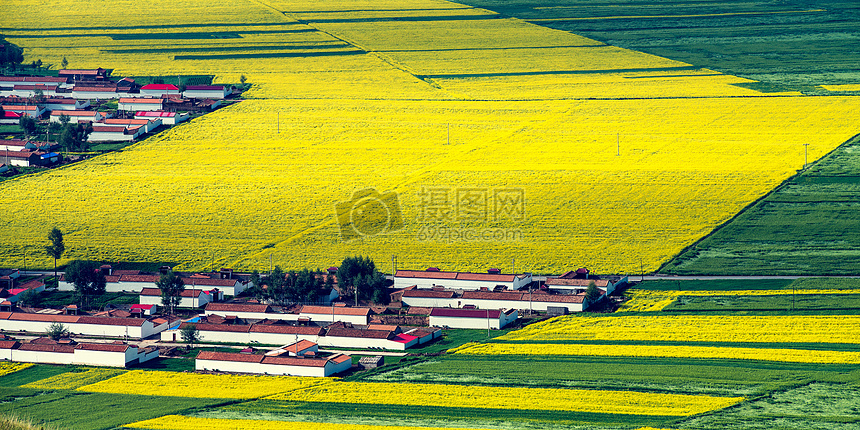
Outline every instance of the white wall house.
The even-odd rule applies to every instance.
[[[70,117],[70,123],[93,122],[93,123],[98,122],[106,118],[106,115],[101,112],[95,111],[53,111],[50,116],[50,122],[59,123],[62,115]]]
[[[144,128],[141,126],[137,126],[132,128],[128,127],[117,127],[93,125],[92,130],[87,140],[90,142],[105,141],[133,141],[144,134]]]
[[[240,319],[263,320],[261,319],[282,320],[295,321],[299,319],[299,314],[279,313],[274,312],[269,305],[263,304],[248,304],[226,303],[208,303],[205,309],[205,316],[210,316],[214,315],[223,316],[235,316]]]
[[[217,290],[209,290],[191,289],[189,285],[181,294],[181,299],[178,307],[187,308],[198,308],[204,306],[213,301],[223,300],[223,293]],[[146,288],[141,291],[139,303],[145,305],[159,305],[162,303],[161,290],[157,288]]]
[[[11,95],[21,97],[34,97],[38,91],[41,91],[42,95],[49,97],[56,96],[58,86],[53,84],[49,85],[37,84],[21,84],[17,85],[14,85]]]
[[[65,77],[35,76],[0,76],[0,85],[11,87],[15,85],[24,85],[28,84],[45,85],[56,85],[63,88],[71,88],[70,80]]]
[[[99,123],[100,125],[114,127],[127,127],[142,126],[144,129],[144,133],[148,133],[155,129],[161,125],[161,119],[152,120],[138,119],[140,120],[132,119],[108,118]]]
[[[497,310],[485,309],[481,310],[473,309],[434,308],[430,313],[429,322],[431,326],[470,329],[501,329],[517,319],[518,315],[517,310]]]
[[[160,98],[120,98],[118,102],[118,110],[129,111],[159,111],[163,110],[164,104],[164,99]]]
[[[75,85],[72,90],[71,97],[77,99],[97,100],[116,99],[120,97],[120,93],[118,93],[116,87],[90,86],[83,86]]]
[[[2,108],[4,111],[20,113],[26,116],[34,118],[40,117],[40,116],[47,111],[43,105],[3,105]]]
[[[547,311],[548,307],[562,307],[567,308],[569,312],[582,312],[584,304],[584,294],[548,294],[544,292],[519,292],[465,291],[460,295],[454,295],[454,291],[449,291],[451,297],[440,298],[434,297],[427,297],[422,293],[426,292],[433,293],[443,293],[439,291],[421,290],[408,290],[403,293],[401,301],[404,305],[420,307],[445,307],[452,308],[475,307],[479,309],[511,309],[539,311]]]
[[[303,306],[300,312],[299,316],[308,318],[313,322],[336,322],[340,321],[360,325],[368,325],[370,316],[370,308],[364,307],[325,306]]]
[[[201,351],[194,362],[197,370],[278,375],[325,377],[346,371],[352,366],[352,360],[349,355],[339,354],[324,358],[272,356],[253,354],[228,353],[208,351]]]
[[[285,344],[303,340],[316,343],[319,338],[324,334],[324,330],[320,327],[256,324],[251,325],[243,324],[226,324],[192,323],[185,322],[174,330],[161,332],[161,341],[178,342],[182,341],[179,330],[189,324],[194,324],[204,342],[215,342],[238,343]]]
[[[605,293],[603,294],[610,294],[614,292],[618,285],[629,282],[626,276],[615,282],[605,279],[561,278],[563,277],[553,278],[548,278],[545,282],[546,287],[551,291],[556,291],[570,294],[575,293],[583,293],[593,281],[594,285]]]
[[[83,110],[89,108],[91,105],[89,100],[80,100],[72,98],[59,97],[55,98],[47,98],[44,103],[46,109],[52,111],[61,110]]]
[[[178,87],[174,85],[170,84],[149,84],[140,88],[140,94],[144,96],[148,96],[160,98],[167,95],[180,95],[181,93]]]
[[[184,121],[191,117],[188,113],[171,112],[157,111],[136,111],[134,119],[149,119],[153,120],[157,119],[161,120],[163,125],[174,125]]]
[[[23,362],[55,364],[69,364],[95,366],[120,367],[125,367],[145,362],[158,357],[158,348],[142,349],[135,345],[121,344],[93,343],[62,344],[45,339],[39,339],[40,342],[20,343],[16,341],[0,341],[0,359],[7,359],[12,361]]]
[[[491,290],[500,285],[506,286],[508,290],[517,290],[533,282],[531,273],[518,274],[475,273],[463,272],[446,272],[434,270],[419,271],[415,270],[397,270],[394,277],[394,288],[404,288],[415,285],[420,289],[429,289],[433,287],[440,286],[451,289],[476,290],[487,288]]]
[[[189,98],[206,99],[223,99],[230,94],[230,89],[224,86],[218,86],[220,85],[212,86],[205,85],[197,86],[192,86],[188,85],[183,93],[183,97]]]
[[[153,320],[138,318],[126,318],[66,315],[14,312],[0,313],[0,329],[9,332],[23,331],[33,333],[46,333],[52,323],[64,324],[70,333],[82,335],[141,339],[157,333],[167,328],[164,324],[156,326]]]
[[[331,328],[326,331],[325,336],[320,337],[317,343],[323,347],[328,347],[373,349],[378,348],[383,349],[400,350],[404,350],[418,343],[418,337],[404,334],[397,334],[388,330],[378,330],[347,328]]]

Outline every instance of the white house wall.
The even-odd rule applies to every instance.
[[[247,319],[262,320],[262,319],[279,320],[296,321],[300,318],[298,314],[271,313],[255,312],[246,312],[224,311],[206,311],[204,315],[209,316],[215,315],[222,316],[226,316],[228,315],[235,316],[241,319]]]
[[[469,329],[487,329],[489,325],[489,329],[500,329],[500,318],[490,318],[488,324],[488,320],[484,318],[472,318],[452,317],[430,316],[430,326]]]
[[[124,352],[96,351],[81,349],[76,349],[73,355],[72,364],[96,366],[125,367],[128,361],[126,352],[127,352],[133,348],[129,348]]]
[[[369,321],[369,316],[365,315],[348,315],[304,313],[300,313],[299,317],[306,317],[315,322],[346,322],[358,325],[367,325]]]
[[[56,364],[72,364],[74,360],[74,353],[61,353],[38,351],[24,351],[16,349],[17,350],[12,350],[12,360],[19,362],[43,363]]]

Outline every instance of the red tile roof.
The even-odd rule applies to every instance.
[[[264,356],[260,355],[235,353],[208,351],[200,351],[195,359],[202,360],[228,361],[235,362],[259,363],[263,360]]]
[[[265,356],[262,361],[262,364],[295,366],[310,367],[324,367],[328,361],[328,359],[312,358],[304,358],[281,356]]]
[[[142,304],[133,304],[132,306],[131,304],[131,309],[139,309],[148,310],[152,309],[155,305],[150,304],[146,305]]]
[[[83,91],[88,92],[113,92],[113,93],[117,92],[117,87],[114,86],[110,87],[106,86],[82,86],[76,85],[71,89],[74,91],[79,92]]]
[[[301,341],[283,347],[284,350],[297,354],[302,351],[315,347],[317,344],[313,342],[306,340],[299,340]]]
[[[81,343],[76,345],[75,349],[78,349],[91,351],[114,352],[124,352],[131,347],[130,345],[120,344],[91,343],[90,343]]]
[[[306,314],[329,315],[341,315],[362,316],[366,316],[370,314],[370,308],[362,307],[357,307],[327,306],[303,306],[300,313]]]
[[[268,313],[272,312],[270,305],[260,304],[250,304],[228,303],[210,303],[206,305],[205,310],[211,312],[245,312]]]
[[[343,328],[331,328],[326,331],[326,336],[337,337],[369,338],[380,339],[390,339],[395,336],[392,331],[380,330],[367,330]]]
[[[394,277],[407,278],[414,278],[437,279],[456,279],[457,275],[457,272],[450,272],[428,271],[406,270],[397,270]]]
[[[152,283],[157,283],[160,279],[160,275],[152,275],[130,274],[121,274],[120,278],[120,282],[129,282]]]
[[[182,277],[182,279],[186,286],[204,286],[227,287],[231,287],[236,285],[240,281],[235,279],[205,278]]]
[[[14,349],[16,348],[20,345],[18,341],[12,340],[0,340],[0,349]]]
[[[199,90],[206,90],[211,91],[213,90],[218,91],[222,91],[224,90],[224,86],[218,86],[198,85],[194,86],[190,85],[186,86],[186,90],[192,90],[190,91]]]
[[[496,300],[519,301],[523,299],[523,293],[519,292],[501,292],[479,291],[464,291],[462,297],[464,299],[491,300]]]
[[[69,323],[77,323],[80,317],[81,316],[52,314],[37,314],[31,313],[13,312],[8,318],[9,320],[26,321],[52,322]]]
[[[26,76],[0,76],[0,82],[46,82],[67,83],[69,78],[59,77],[48,77]]]
[[[566,295],[558,294],[554,295],[540,294],[541,295],[534,294],[531,299],[534,302],[577,303],[583,303],[584,298],[584,294],[574,295]],[[527,293],[524,297],[525,300],[528,300],[528,296]]]
[[[523,275],[505,274],[473,273],[467,272],[453,272],[431,271],[401,270],[397,270],[394,277],[405,278],[436,279],[445,280],[460,280],[473,281],[496,282],[513,282],[517,277]]]
[[[443,291],[421,290],[415,289],[413,290],[408,290],[403,293],[402,297],[429,298],[454,298],[454,291]]]
[[[405,334],[401,333],[394,336],[391,340],[400,343],[408,343],[418,339],[418,337],[413,335]]]
[[[24,351],[39,351],[43,352],[66,353],[74,353],[75,347],[74,345],[62,344],[42,344],[24,343],[19,346],[17,350]]]
[[[94,116],[99,112],[95,111],[89,111],[75,110],[73,111],[69,110],[67,111],[52,111],[51,116],[57,116],[64,115],[72,117],[73,116]]]
[[[140,318],[124,318],[104,317],[84,316],[80,316],[77,322],[81,324],[107,325],[116,326],[135,326],[139,327],[144,325],[144,323],[148,320]]]
[[[136,117],[140,116],[145,117],[149,117],[158,118],[167,117],[167,118],[176,116],[176,112],[153,111],[137,111],[135,114]]]
[[[134,104],[138,103],[153,104],[159,104],[159,105],[163,104],[164,100],[160,98],[119,98],[119,103],[130,103]]]
[[[490,318],[498,319],[502,311],[498,310],[490,310],[478,309],[474,310],[470,309],[436,308],[434,308],[429,315],[432,317],[446,317],[469,318],[479,318],[483,319]]]
[[[255,324],[250,327],[250,332],[261,333],[292,334],[316,336],[322,335],[324,332],[323,328],[319,327],[299,326],[279,325]]]
[[[609,281],[602,279],[571,279],[555,278],[551,278],[546,280],[545,285],[549,287],[554,286],[564,286],[587,287],[593,281],[597,287],[604,287],[608,286]]]

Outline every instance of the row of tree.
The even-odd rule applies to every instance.
[[[25,116],[20,119],[19,125],[28,137],[33,137],[45,134],[46,139],[50,139],[50,135],[54,135],[58,144],[67,151],[85,151],[89,148],[88,137],[93,132],[92,123],[72,123],[69,116],[60,114],[59,122],[49,122],[46,127],[41,127],[38,120],[29,116]],[[0,108],[0,115],[3,115],[2,108]]]

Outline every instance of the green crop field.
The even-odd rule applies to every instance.
[[[860,159],[860,138],[854,138],[779,187],[754,205],[665,265],[662,272],[678,274],[808,274],[825,275],[856,274],[858,270],[857,260],[860,255]]]

